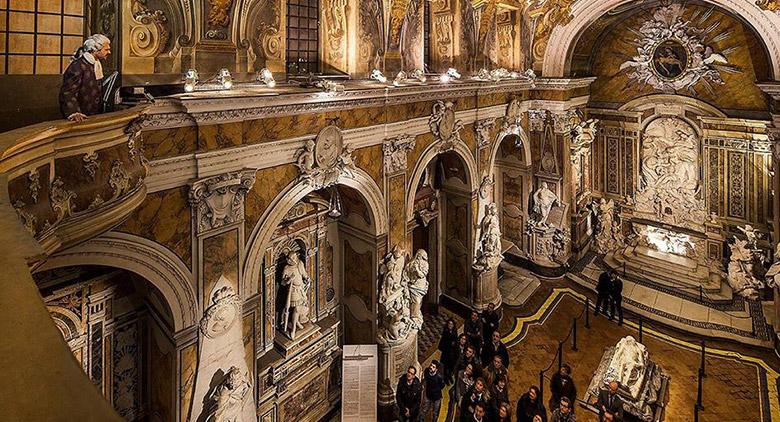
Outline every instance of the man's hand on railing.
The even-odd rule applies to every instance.
[[[75,112],[68,116],[68,120],[76,122],[82,122],[88,118],[85,114],[79,112]]]

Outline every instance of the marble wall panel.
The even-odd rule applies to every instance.
[[[506,93],[502,92],[500,93],[493,93],[478,95],[476,105],[481,108],[482,107],[488,107],[501,104],[505,104],[509,102],[513,97],[513,93]]]
[[[382,145],[375,145],[375,146],[364,148],[354,151],[354,161],[357,166],[368,173],[381,189],[379,190],[383,190],[383,171],[384,169],[382,156]]]
[[[429,133],[423,134],[415,137],[415,146],[407,155],[407,174],[410,178],[414,170],[417,165],[424,150],[428,148],[432,143],[436,141],[433,134]],[[413,181],[414,185],[419,181]],[[427,162],[422,164],[427,165]]]
[[[180,415],[179,422],[185,422],[189,420],[189,412],[192,402],[194,391],[195,374],[197,369],[197,344],[193,343],[179,351],[179,372],[180,376],[179,387],[179,393]]]
[[[391,123],[409,120],[421,117],[429,117],[432,113],[433,105],[436,101],[424,101],[409,104],[389,105],[386,109],[386,122]]]
[[[390,245],[397,245],[402,246],[405,244],[406,232],[406,217],[405,213],[406,197],[406,178],[402,175],[398,175],[388,180],[389,224],[389,239]]]
[[[468,147],[474,156],[476,154],[477,146],[477,142],[476,135],[473,124],[469,124],[464,126],[464,127],[460,132],[461,138],[465,143]]]
[[[183,127],[142,132],[142,138],[144,153],[147,159],[151,160],[171,157],[195,152],[198,148],[198,128],[194,126]]]
[[[160,376],[155,378],[150,384],[150,405],[154,412],[158,414],[161,420],[171,421],[175,420],[175,413],[176,409],[172,407],[175,388],[174,382],[175,366],[175,351],[171,342],[160,335],[153,334],[149,336],[150,340],[150,355],[149,364],[151,368],[151,373],[161,375],[165,374],[170,376]],[[155,324],[152,319],[150,324]]]
[[[236,123],[228,123],[212,125],[206,125],[198,127],[198,149],[208,151],[239,146],[243,144],[243,130],[242,123],[238,122]]]
[[[299,173],[298,168],[291,164],[274,167],[258,170],[256,174],[256,182],[253,187],[247,193],[245,199],[245,223],[246,233],[250,234],[261,217],[267,208],[283,189],[298,177]]]
[[[279,421],[284,422],[289,422],[304,418],[307,414],[323,403],[327,403],[327,392],[328,372],[326,367],[323,372],[307,383],[290,397],[283,401],[280,406]]]
[[[469,300],[469,284],[467,267],[468,263],[468,231],[470,227],[468,211],[468,207],[460,201],[454,201],[448,195],[445,208],[446,216],[444,227],[446,239],[445,244],[445,286],[444,291],[451,296],[465,301]]]
[[[376,125],[385,123],[385,111],[383,107],[365,107],[365,108],[345,110],[327,113],[315,113],[276,117],[246,121],[242,123],[243,139],[244,144],[252,144],[308,135],[314,135],[323,127],[329,124],[333,119],[337,119],[338,126],[344,130],[361,127]]]
[[[251,373],[251,379],[254,379],[255,339],[255,327],[254,323],[255,319],[255,312],[251,312],[243,316],[242,331],[243,344],[245,349],[244,354],[247,366]]]
[[[161,244],[171,250],[178,256],[191,268],[191,211],[188,201],[188,187],[181,187],[148,194],[144,202],[117,230],[123,232],[137,235],[154,241]]]
[[[234,291],[239,292],[238,279],[238,230],[231,230],[226,232],[203,239],[203,267],[202,271],[203,289],[203,299],[202,303],[210,303],[210,296],[213,289],[220,277],[224,275],[232,284]]]

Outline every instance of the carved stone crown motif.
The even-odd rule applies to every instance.
[[[453,102],[437,101],[433,106],[433,111],[429,121],[429,126],[431,131],[440,143],[440,151],[448,151],[454,149],[455,145],[462,141],[460,137],[460,131],[463,127],[463,123],[456,119]]]
[[[252,188],[255,180],[255,170],[244,170],[237,172],[232,172],[196,181],[192,184],[190,192],[190,201],[199,233],[244,220],[244,198],[247,191]]]
[[[217,290],[212,297],[212,304],[206,311],[204,316],[200,322],[200,330],[207,338],[215,338],[227,332],[238,319],[240,312],[241,301],[239,297],[230,286],[226,286]]]
[[[322,129],[314,140],[308,140],[303,148],[299,150],[297,154],[296,165],[300,171],[299,179],[316,189],[328,187],[338,182],[339,178],[345,175],[353,178],[353,172],[356,168],[352,156],[352,149],[344,143],[341,131],[336,125],[329,125]]]

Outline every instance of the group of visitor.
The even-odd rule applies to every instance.
[[[489,304],[486,310],[480,313],[473,309],[464,325],[463,334],[458,334],[454,319],[447,320],[438,345],[441,356],[440,360],[433,360],[418,378],[415,366],[410,366],[398,382],[396,393],[399,420],[403,422],[425,422],[427,417],[431,415],[430,421],[438,421],[443,397],[449,384],[449,400],[455,403],[456,420],[463,422],[576,422],[574,408],[577,392],[570,365],[564,364],[550,379],[549,417],[538,386],[532,386],[519,396],[513,409],[510,400],[509,364],[510,356],[498,330],[500,317],[493,304]],[[617,395],[617,383],[599,396],[596,406],[600,414],[600,421],[622,421],[622,402]]]

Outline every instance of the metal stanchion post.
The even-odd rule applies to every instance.
[[[698,376],[697,397],[697,401],[696,405],[699,410],[704,410],[704,407],[702,403],[702,388],[703,390],[702,370],[703,369],[699,368]]]
[[[572,347],[572,351],[577,351],[577,320],[575,317],[573,320],[573,324],[572,328],[573,332]]]
[[[543,396],[544,398],[544,372],[540,370],[539,375],[539,397],[540,403],[544,403]]]
[[[702,378],[706,378],[705,365],[705,358],[706,348],[705,341],[701,340],[701,365],[700,363],[701,376]]]
[[[699,409],[698,405],[695,404],[694,407],[694,422],[698,422],[699,420]]]
[[[700,297],[700,301],[703,302],[703,286],[700,285],[699,288]]]
[[[589,298],[586,298],[585,305],[585,325],[584,323],[585,328],[590,329],[589,318]]]

